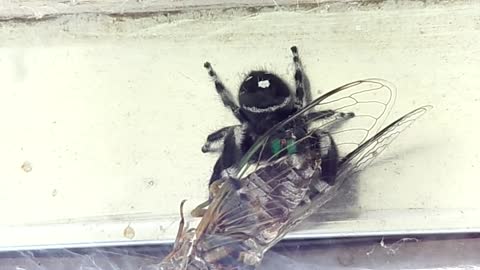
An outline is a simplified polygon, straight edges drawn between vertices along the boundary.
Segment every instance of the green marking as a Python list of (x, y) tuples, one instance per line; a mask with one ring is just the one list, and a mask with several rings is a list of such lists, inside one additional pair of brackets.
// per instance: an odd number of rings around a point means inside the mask
[(272, 152), (274, 155), (280, 152), (281, 148), (282, 148), (281, 145), (280, 139), (274, 139), (271, 144)]
[(295, 142), (293, 139), (289, 139), (291, 140), (288, 140), (287, 147), (287, 152), (289, 155), (294, 154), (298, 151), (297, 150)]
[[(271, 149), (273, 154), (275, 155), (284, 150), (285, 147), (289, 155), (294, 154), (297, 152), (297, 148), (294, 140), (292, 139), (290, 139), (285, 142), (285, 140), (279, 139), (274, 139), (271, 144)], [(283, 144), (282, 146), (282, 142), (283, 140)], [(285, 144), (286, 142), (286, 146)]]

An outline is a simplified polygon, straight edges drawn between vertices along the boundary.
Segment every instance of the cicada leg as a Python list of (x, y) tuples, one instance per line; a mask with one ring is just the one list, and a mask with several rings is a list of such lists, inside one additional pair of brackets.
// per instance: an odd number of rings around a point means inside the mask
[(191, 215), (194, 217), (203, 217), (206, 211), (206, 206), (207, 208), (210, 203), (210, 200), (208, 200), (198, 205), (196, 208), (191, 211)]
[(175, 243), (174, 248), (177, 246), (180, 241), (180, 240), (182, 237), (184, 232), (185, 222), (183, 211), (184, 203), (185, 205), (186, 200), (183, 200), (180, 205), (180, 214), (181, 220), (180, 218), (179, 228), (177, 234)]
[(200, 204), (194, 209), (190, 212), (193, 217), (203, 217), (207, 209), (206, 208), (210, 205), (212, 198), (215, 198), (219, 192), (222, 184), (224, 183), (224, 179), (220, 179), (220, 180), (214, 182), (210, 185), (209, 190), (209, 196), (210, 196), (208, 200)]

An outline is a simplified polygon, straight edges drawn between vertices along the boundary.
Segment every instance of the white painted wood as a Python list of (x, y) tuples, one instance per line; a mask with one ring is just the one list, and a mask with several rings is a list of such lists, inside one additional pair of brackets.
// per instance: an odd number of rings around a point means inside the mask
[(328, 8), (332, 5), (349, 6), (367, 5), (376, 1), (364, 0), (344, 0), (340, 1), (322, 0), (275, 0), (271, 1), (257, 0), (245, 0), (241, 1), (227, 0), (205, 0), (201, 1), (189, 0), (94, 0), (26, 0), (22, 1), (8, 0), (2, 0), (0, 3), (0, 18), (6, 19), (17, 18), (22, 18), (26, 19), (33, 18), (37, 19), (68, 14), (94, 13), (99, 14), (125, 14), (145, 16), (147, 14), (160, 12), (180, 12), (198, 10), (225, 9), (236, 8), (262, 8), (269, 7), (277, 9), (292, 8), (319, 7)]
[(83, 245), (170, 240), (176, 233), (180, 200), (188, 199), (188, 208), (205, 199), (207, 181), (216, 156), (202, 155), (200, 148), (209, 132), (236, 121), (222, 106), (202, 66), (205, 60), (212, 62), (228, 87), (235, 90), (245, 73), (254, 68), (268, 68), (291, 80), (292, 75), (289, 47), (294, 44), (299, 46), (315, 95), (356, 79), (378, 77), (392, 81), (398, 88), (397, 103), (390, 120), (420, 105), (431, 104), (435, 109), (394, 143), (376, 166), (365, 172), (360, 180), (358, 202), (336, 214), (327, 209), (331, 221), (314, 228), (318, 220), (305, 224), (303, 233), (321, 233), (328, 235), (380, 232), (443, 230), (473, 231), (480, 229), (478, 189), (479, 161), (477, 142), (480, 132), (476, 124), (480, 91), (480, 38), (479, 3), (458, 2), (423, 5), (387, 2), (375, 8), (328, 11), (324, 9), (228, 14), (212, 11), (207, 14), (185, 13), (166, 18), (161, 15), (134, 19), (91, 15), (63, 16), (56, 19), (27, 23), (3, 22), (0, 31), (0, 124), (0, 181), (2, 249), (36, 245)]

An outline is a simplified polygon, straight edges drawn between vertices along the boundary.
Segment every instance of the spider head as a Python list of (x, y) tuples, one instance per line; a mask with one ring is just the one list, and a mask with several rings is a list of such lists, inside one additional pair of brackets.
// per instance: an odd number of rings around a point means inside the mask
[(281, 79), (277, 76), (271, 73), (263, 71), (251, 71), (241, 84), (239, 94), (239, 101), (242, 111), (247, 114), (265, 114), (283, 112), (281, 111), (290, 112), (293, 108), (294, 102), (288, 85)]

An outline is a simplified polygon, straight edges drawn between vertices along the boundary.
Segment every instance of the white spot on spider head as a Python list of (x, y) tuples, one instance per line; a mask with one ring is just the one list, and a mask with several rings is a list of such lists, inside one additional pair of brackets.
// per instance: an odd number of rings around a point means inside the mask
[(263, 80), (258, 82), (258, 87), (263, 88), (267, 88), (271, 85), (270, 84), (269, 80)]

